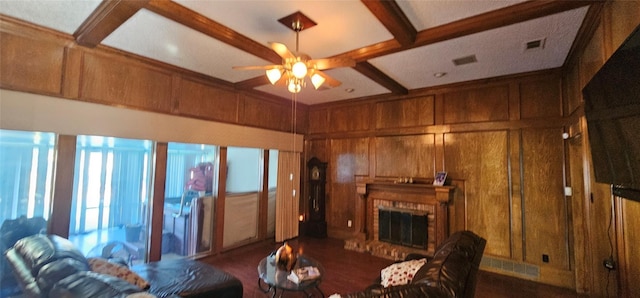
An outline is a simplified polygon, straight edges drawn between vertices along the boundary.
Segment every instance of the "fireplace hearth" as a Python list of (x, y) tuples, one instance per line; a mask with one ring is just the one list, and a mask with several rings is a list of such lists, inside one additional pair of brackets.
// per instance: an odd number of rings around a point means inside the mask
[(401, 209), (391, 208), (383, 206), (378, 206), (378, 239), (383, 242), (416, 248), (427, 249), (428, 231), (427, 233), (428, 221), (427, 213), (409, 209)]

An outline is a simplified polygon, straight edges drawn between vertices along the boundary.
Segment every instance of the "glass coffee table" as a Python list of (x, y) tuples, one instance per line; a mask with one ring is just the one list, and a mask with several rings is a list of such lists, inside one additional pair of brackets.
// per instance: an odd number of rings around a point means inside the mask
[(258, 285), (261, 290), (266, 293), (271, 292), (271, 297), (282, 297), (284, 292), (289, 291), (303, 292), (308, 297), (314, 297), (313, 293), (316, 292), (320, 294), (320, 297), (326, 297), (319, 287), (319, 285), (325, 273), (324, 269), (319, 262), (305, 255), (298, 255), (294, 269), (309, 266), (317, 267), (320, 273), (319, 277), (310, 280), (306, 280), (299, 283), (295, 283), (287, 278), (290, 272), (278, 269), (275, 264), (275, 258), (273, 253), (261, 260), (258, 266), (258, 273), (259, 277), (258, 281)]

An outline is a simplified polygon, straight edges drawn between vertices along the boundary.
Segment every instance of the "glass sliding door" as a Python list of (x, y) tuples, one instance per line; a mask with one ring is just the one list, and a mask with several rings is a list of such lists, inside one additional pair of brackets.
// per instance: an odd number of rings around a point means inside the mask
[(228, 147), (227, 152), (227, 172), (224, 221), (223, 247), (229, 247), (245, 241), (257, 238), (259, 211), (259, 200), (262, 187), (263, 159), (262, 155), (263, 149), (236, 147)]
[(74, 187), (69, 232), (69, 239), (87, 255), (107, 257), (111, 254), (121, 257), (132, 264), (144, 261), (145, 256), (148, 231), (148, 203), (151, 190), (150, 186), (152, 165), (153, 143), (147, 140), (138, 140), (96, 136), (77, 136)]
[[(46, 229), (46, 221), (49, 217), (51, 209), (52, 185), (56, 135), (52, 133), (0, 130), (0, 164), (2, 168), (0, 172), (0, 224), (8, 228), (10, 221), (22, 218), (22, 220), (28, 219), (42, 229)], [(11, 247), (14, 243), (3, 243), (2, 245)], [(0, 247), (4, 251), (7, 247)]]
[(212, 145), (180, 143), (168, 143), (167, 169), (166, 173), (162, 244), (162, 259), (188, 256), (209, 251), (213, 246), (214, 203), (217, 192), (218, 147)]

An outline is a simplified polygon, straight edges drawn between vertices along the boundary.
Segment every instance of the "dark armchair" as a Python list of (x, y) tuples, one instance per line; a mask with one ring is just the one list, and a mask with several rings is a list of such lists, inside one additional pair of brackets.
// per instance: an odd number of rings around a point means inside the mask
[[(461, 297), (470, 298), (474, 297), (478, 271), (486, 243), (486, 240), (470, 231), (461, 231), (453, 234), (448, 238), (437, 248), (433, 258), (426, 257), (427, 261), (415, 274), (409, 284), (384, 287), (378, 282), (361, 292), (348, 294), (340, 296), (353, 298), (358, 297)], [(407, 256), (406, 260), (424, 258), (425, 256), (413, 254)]]

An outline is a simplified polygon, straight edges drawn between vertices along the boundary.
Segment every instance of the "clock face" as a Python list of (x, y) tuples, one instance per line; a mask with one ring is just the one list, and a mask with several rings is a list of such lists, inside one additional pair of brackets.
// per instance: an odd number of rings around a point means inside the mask
[(311, 170), (311, 179), (314, 180), (319, 180), (320, 178), (320, 173), (318, 167), (314, 166)]

